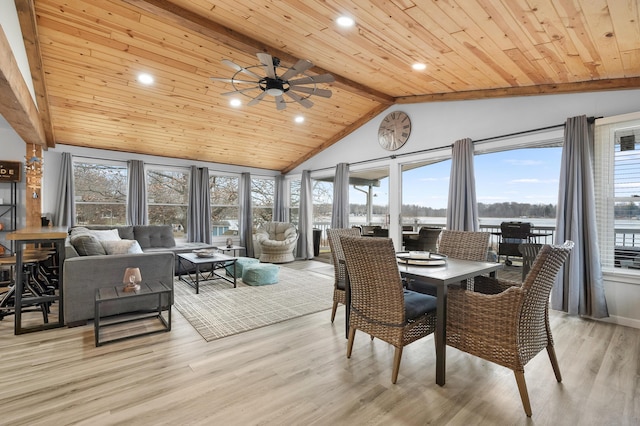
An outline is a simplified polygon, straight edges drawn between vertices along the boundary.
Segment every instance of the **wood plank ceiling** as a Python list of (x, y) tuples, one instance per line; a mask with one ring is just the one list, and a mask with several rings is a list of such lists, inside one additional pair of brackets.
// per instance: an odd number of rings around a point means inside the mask
[[(333, 0), (18, 0), (17, 4), (34, 1), (36, 29), (41, 59), (28, 47), (32, 68), (44, 80), (37, 98), (49, 100), (41, 110), (49, 114), (49, 147), (56, 143), (120, 151), (217, 162), (286, 172), (350, 133), (392, 104), (632, 88), (640, 87), (640, 14), (637, 0), (385, 0), (363, 1)], [(234, 90), (230, 84), (210, 81), (209, 76), (231, 77), (235, 71), (220, 62), (226, 58), (244, 67), (258, 65), (257, 52), (266, 52), (281, 59), (283, 67), (292, 66), (299, 57), (315, 63), (308, 76), (329, 72), (335, 76), (336, 82), (318, 85), (333, 92), (332, 98), (310, 97), (315, 105), (308, 109), (293, 101), (279, 112), (271, 96), (256, 105), (247, 107), (248, 97), (239, 95), (244, 104), (239, 108), (229, 107), (229, 97), (220, 94)], [(336, 26), (335, 19), (342, 14), (355, 18), (356, 26), (346, 29)], [(154, 85), (144, 86), (135, 79), (140, 71), (154, 75)], [(425, 71), (413, 71), (411, 65), (418, 62), (428, 65)], [(293, 123), (296, 115), (304, 115), (304, 124)]]

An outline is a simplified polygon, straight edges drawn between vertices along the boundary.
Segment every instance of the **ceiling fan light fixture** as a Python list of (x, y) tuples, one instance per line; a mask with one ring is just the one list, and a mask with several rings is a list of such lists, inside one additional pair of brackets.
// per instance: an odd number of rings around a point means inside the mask
[(275, 97), (278, 96), (282, 96), (280, 95), (284, 94), (284, 90), (279, 88), (269, 88), (265, 90), (267, 94)]

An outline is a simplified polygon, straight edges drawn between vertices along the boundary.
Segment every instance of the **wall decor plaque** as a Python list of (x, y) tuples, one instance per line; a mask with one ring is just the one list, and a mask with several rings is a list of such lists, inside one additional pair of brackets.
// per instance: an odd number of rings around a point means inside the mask
[(0, 182), (20, 182), (21, 180), (22, 162), (0, 161)]

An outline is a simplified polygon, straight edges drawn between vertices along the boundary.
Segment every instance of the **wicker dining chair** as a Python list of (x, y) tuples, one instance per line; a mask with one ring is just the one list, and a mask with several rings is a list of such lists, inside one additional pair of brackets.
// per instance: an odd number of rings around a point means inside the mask
[(486, 261), (488, 252), (490, 235), (492, 235), (488, 232), (456, 231), (450, 230), (442, 230), (438, 248), (438, 253), (447, 255), (449, 257), (457, 259), (476, 261)]
[(522, 281), (524, 281), (529, 272), (538, 253), (543, 245), (534, 243), (522, 243), (518, 245), (518, 249), (522, 257)]
[(358, 238), (343, 236), (339, 238), (344, 252), (350, 287), (350, 307), (347, 358), (351, 357), (356, 330), (368, 333), (372, 338), (376, 337), (394, 346), (395, 350), (391, 382), (396, 384), (403, 348), (407, 345), (434, 332), (436, 323), (436, 298), (431, 296), (403, 289), (403, 287), (392, 239), (385, 238)]
[(524, 375), (524, 365), (545, 347), (550, 359), (555, 376), (558, 382), (562, 380), (553, 344), (553, 340), (549, 323), (548, 310), (549, 295), (558, 274), (574, 245), (573, 241), (567, 241), (561, 245), (544, 245), (540, 250), (525, 280), (522, 284), (516, 282), (485, 277), (476, 277), (474, 291), (452, 288), (448, 294), (447, 305), (447, 324), (446, 335), (447, 345), (511, 369), (514, 373), (525, 413), (530, 417), (532, 412)]
[(334, 269), (334, 281), (333, 304), (331, 316), (331, 322), (334, 322), (338, 304), (345, 304), (345, 293), (346, 265), (339, 260), (344, 260), (344, 253), (340, 241), (340, 236), (344, 235), (348, 236), (359, 237), (361, 233), (359, 228), (337, 228), (335, 229), (327, 229), (327, 233)]

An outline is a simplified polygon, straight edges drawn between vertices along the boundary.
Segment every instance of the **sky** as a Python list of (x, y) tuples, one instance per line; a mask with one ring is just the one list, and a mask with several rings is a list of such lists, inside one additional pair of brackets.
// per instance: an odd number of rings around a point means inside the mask
[[(535, 148), (511, 150), (474, 156), (477, 201), (486, 204), (509, 202), (537, 204), (557, 204), (560, 167), (562, 148)], [(403, 204), (414, 204), (436, 208), (446, 208), (448, 195), (451, 161), (449, 160), (403, 172), (403, 189), (402, 200)], [(375, 197), (374, 204), (388, 204), (388, 179), (384, 179), (379, 188), (374, 188)], [(350, 202), (365, 204), (366, 200), (363, 194), (350, 188)]]

